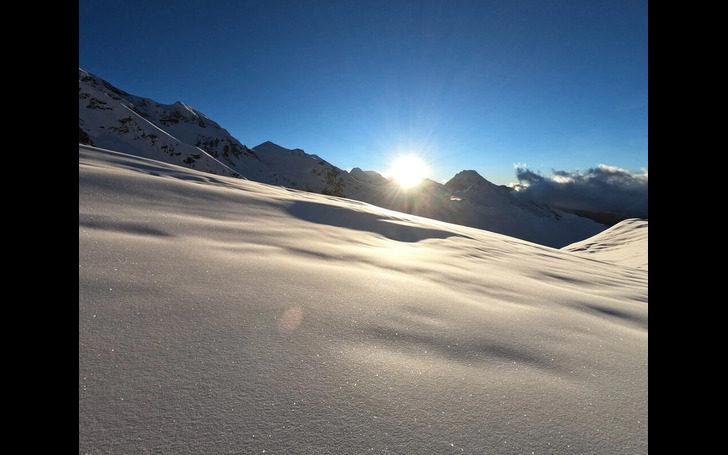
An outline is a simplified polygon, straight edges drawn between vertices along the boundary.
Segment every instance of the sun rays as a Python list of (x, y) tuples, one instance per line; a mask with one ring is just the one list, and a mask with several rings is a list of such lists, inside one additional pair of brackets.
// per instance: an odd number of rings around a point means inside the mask
[(429, 171), (429, 167), (421, 158), (414, 154), (406, 154), (398, 157), (392, 164), (389, 171), (389, 175), (395, 179), (402, 188), (409, 188), (415, 186), (421, 182), (427, 175)]

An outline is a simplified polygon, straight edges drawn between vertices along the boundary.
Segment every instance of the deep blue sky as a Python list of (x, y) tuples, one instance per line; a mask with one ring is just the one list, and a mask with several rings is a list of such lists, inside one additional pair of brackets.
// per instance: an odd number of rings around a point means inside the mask
[(413, 150), (430, 162), (432, 180), (447, 180), (461, 170), (473, 169), (495, 184), (516, 182), (515, 164), (526, 165), (529, 170), (549, 177), (552, 170), (571, 172), (591, 169), (603, 164), (641, 174), (648, 166), (648, 6), (646, 0), (465, 1), (461, 0), (419, 1), (380, 0), (140, 1), (79, 0), (79, 66), (127, 92), (165, 104), (182, 101), (205, 114), (250, 148), (268, 140), (287, 148), (300, 148), (346, 170), (355, 167), (385, 171), (397, 154)]

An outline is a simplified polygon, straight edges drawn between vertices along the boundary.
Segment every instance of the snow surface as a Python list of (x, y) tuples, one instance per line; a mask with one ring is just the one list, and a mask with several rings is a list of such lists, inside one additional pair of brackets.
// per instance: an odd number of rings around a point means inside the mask
[(648, 289), (646, 221), (630, 220), (578, 245), (557, 249), (486, 231), (390, 211), (361, 202), (221, 176), (114, 151), (79, 145), (79, 453), (412, 454), (648, 454)]
[(648, 270), (648, 221), (641, 219), (627, 219), (588, 239), (562, 247), (563, 250), (579, 253), (598, 260), (603, 260)]

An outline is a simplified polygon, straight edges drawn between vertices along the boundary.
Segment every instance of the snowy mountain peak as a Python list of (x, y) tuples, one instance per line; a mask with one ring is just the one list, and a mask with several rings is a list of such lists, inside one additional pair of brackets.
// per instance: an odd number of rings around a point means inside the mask
[(269, 140), (250, 149), (213, 120), (181, 101), (168, 105), (130, 94), (79, 68), (79, 142), (210, 173), (234, 177), (306, 191), (349, 198), (394, 210), (492, 231), (557, 248), (584, 239), (604, 230), (606, 226), (573, 214), (563, 214), (545, 205), (516, 199), (509, 188), (492, 184), (474, 170), (463, 170), (444, 185), (426, 179), (419, 187), (404, 192), (392, 179), (386, 179), (375, 171), (365, 171), (355, 167), (350, 174), (317, 155), (308, 154), (301, 148), (288, 149)]
[(197, 111), (188, 105), (180, 101), (178, 101), (172, 106), (176, 106), (189, 112), (195, 117), (197, 118), (202, 117), (206, 118), (203, 114), (198, 111)]
[(467, 191), (473, 189), (481, 189), (487, 187), (496, 187), (496, 186), (483, 177), (475, 170), (463, 170), (458, 173), (444, 185), (451, 191)]
[(252, 148), (260, 152), (265, 152), (272, 151), (274, 152), (279, 151), (283, 151), (288, 150), (283, 147), (270, 141), (266, 141)]
[(292, 149), (288, 149), (281, 146), (270, 141), (267, 141), (253, 148), (253, 150), (259, 154), (266, 155), (281, 155), (308, 156), (313, 157), (313, 155), (309, 155), (305, 153), (302, 149), (298, 148)]

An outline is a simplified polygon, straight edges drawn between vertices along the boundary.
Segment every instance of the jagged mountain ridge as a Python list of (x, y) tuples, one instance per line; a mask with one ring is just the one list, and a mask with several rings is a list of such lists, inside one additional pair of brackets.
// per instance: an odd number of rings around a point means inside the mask
[(268, 177), (267, 183), (277, 184), (307, 191), (345, 197), (347, 196), (347, 188), (355, 188), (361, 183), (347, 172), (335, 166), (316, 155), (308, 154), (301, 149), (287, 149), (272, 142), (267, 141), (253, 148), (260, 160), (273, 170), (274, 174)]
[(232, 136), (229, 132), (200, 112), (180, 101), (170, 105), (159, 104), (150, 99), (132, 95), (79, 68), (79, 142), (191, 168), (201, 171), (296, 189), (358, 200), (390, 209), (430, 218), (492, 231), (557, 248), (582, 240), (602, 231), (608, 227), (586, 218), (556, 210), (546, 205), (513, 197), (511, 188), (492, 184), (474, 170), (461, 171), (444, 185), (430, 180), (425, 180), (415, 189), (404, 191), (393, 181), (374, 171), (364, 171), (356, 167), (350, 172), (341, 169), (316, 155), (309, 154), (300, 149), (288, 149), (267, 141), (251, 149)]
[(207, 172), (316, 192), (343, 196), (341, 189), (346, 184), (352, 185), (355, 179), (345, 182), (344, 171), (313, 155), (307, 155), (302, 150), (290, 151), (269, 142), (257, 146), (267, 154), (262, 157), (235, 138), (226, 130), (202, 113), (180, 101), (170, 105), (157, 103), (150, 99), (135, 96), (113, 86), (104, 80), (79, 68), (79, 127), (80, 139), (85, 137), (89, 144), (188, 167)]
[[(243, 177), (242, 166), (235, 165), (241, 155), (251, 159), (255, 159), (242, 148), (242, 144), (236, 149), (239, 153), (230, 153), (228, 144), (228, 156), (209, 146), (214, 144), (214, 136), (231, 136), (214, 122), (180, 102), (170, 105), (161, 105), (149, 99), (132, 95), (118, 89), (107, 82), (79, 68), (79, 136), (87, 136), (90, 144), (200, 170), (206, 172), (235, 177)], [(198, 134), (196, 138), (192, 138), (193, 131), (209, 131), (213, 134)], [(207, 141), (208, 150), (202, 149), (196, 144)], [(222, 161), (223, 157), (227, 158), (227, 164)]]

